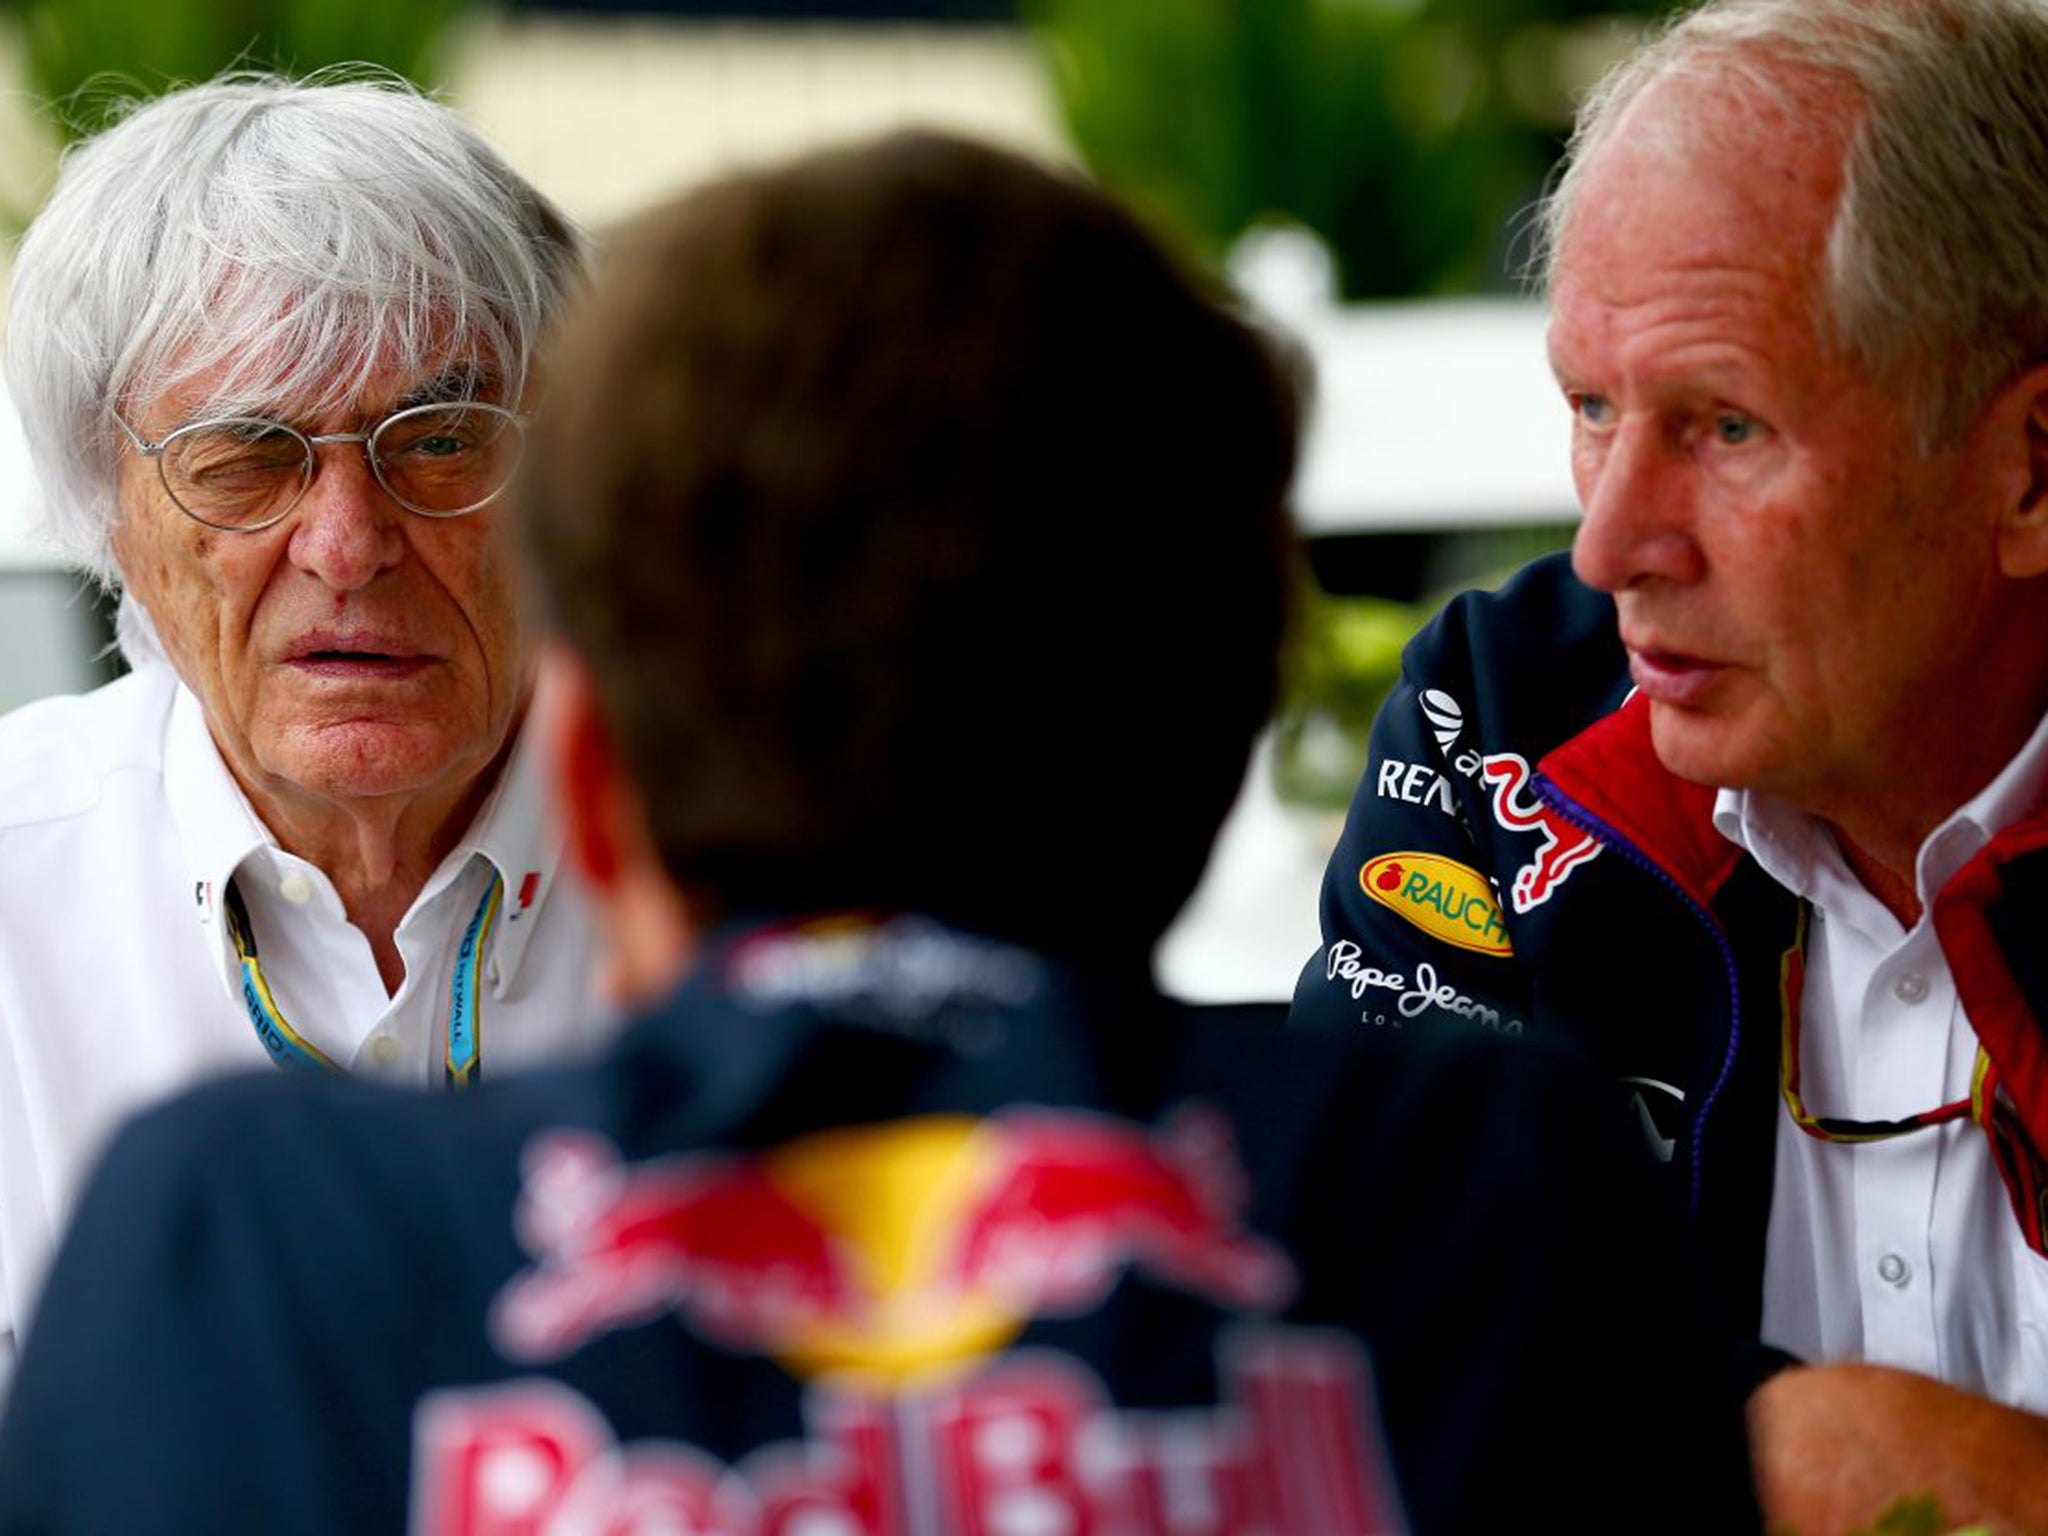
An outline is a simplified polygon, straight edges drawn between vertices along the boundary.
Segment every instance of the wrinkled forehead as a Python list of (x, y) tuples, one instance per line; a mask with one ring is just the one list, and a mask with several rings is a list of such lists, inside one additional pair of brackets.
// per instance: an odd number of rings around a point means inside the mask
[(115, 388), (116, 404), (132, 417), (160, 425), (227, 415), (256, 415), (295, 421), (384, 414), (407, 405), (466, 398), (505, 401), (522, 393), (527, 359), (522, 339), (480, 305), (417, 290), (410, 294), (350, 293), (338, 282), (295, 293), (255, 277), (215, 283), (205, 299), (132, 346), (128, 374)]
[[(1602, 257), (1617, 237), (1617, 225), (1636, 227), (1655, 220), (1649, 209), (1661, 193), (1717, 210), (1718, 254), (1728, 259), (1763, 264), (1804, 282), (1818, 277), (1845, 186), (1846, 152), (1855, 120), (1854, 100), (1822, 78), (1785, 71), (1783, 77), (1724, 70), (1696, 75), (1671, 73), (1651, 82), (1619, 112), (1600, 141), (1587, 147), (1575, 172), (1575, 192), (1553, 253), (1553, 281), (1567, 276), (1580, 256)], [(1717, 249), (1701, 248), (1692, 254), (1699, 260), (1712, 259)]]
[(327, 359), (254, 355), (174, 359), (163, 384), (145, 397), (139, 389), (128, 392), (126, 407), (131, 420), (162, 432), (195, 421), (235, 416), (261, 417), (299, 425), (369, 422), (411, 406), (465, 400), (518, 404), (519, 388), (507, 382), (502, 362), (473, 348), (451, 343), (438, 348), (366, 348), (361, 355)]

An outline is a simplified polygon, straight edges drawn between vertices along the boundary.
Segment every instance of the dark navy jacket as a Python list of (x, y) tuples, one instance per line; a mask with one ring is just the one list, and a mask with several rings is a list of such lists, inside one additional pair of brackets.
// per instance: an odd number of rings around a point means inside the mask
[(880, 1536), (1021, 1529), (1347, 1536), (1383, 1529), (1754, 1530), (1736, 1369), (1685, 1286), (1679, 1225), (1613, 1219), (1655, 1203), (1639, 1136), (1598, 1078), (1549, 1049), (1280, 1026), (1279, 1011), (1184, 1010), (1146, 991), (916, 920), (755, 927), (714, 946), (682, 989), (599, 1062), (433, 1101), (310, 1076), (219, 1083), (144, 1117), (116, 1141), (54, 1268), (0, 1427), (0, 1532), (339, 1532), (796, 1531), (807, 1515)]
[[(1296, 1020), (1431, 1032), (1458, 1021), (1506, 1034), (1568, 1038), (1617, 1077), (1652, 1149), (1666, 1162), (1671, 1196), (1689, 1211), (1735, 1325), (1756, 1334), (1776, 1129), (1784, 959), (1795, 938), (1797, 902), (1711, 825), (1715, 791), (1678, 780), (1661, 767), (1651, 747), (1647, 704), (1633, 701), (1611, 600), (1579, 583), (1559, 555), (1533, 564), (1498, 592), (1464, 595), (1409, 645), (1401, 679), (1378, 717), (1368, 767), (1324, 883), (1322, 947), (1301, 976), (1293, 1006)], [(2048, 993), (2048, 823), (2037, 818), (2000, 835), (1937, 896), (1933, 918), (1968, 1014), (2000, 1070), (2008, 1123), (2048, 1147), (2048, 1045), (2037, 1022)], [(2015, 1214), (2039, 1227), (2041, 1200)]]

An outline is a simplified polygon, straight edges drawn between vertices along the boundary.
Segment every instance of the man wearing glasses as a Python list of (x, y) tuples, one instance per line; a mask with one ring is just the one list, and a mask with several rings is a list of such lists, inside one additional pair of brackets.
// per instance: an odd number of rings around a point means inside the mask
[(118, 631), (132, 674), (88, 696), (37, 703), (0, 722), (0, 1374), (80, 1175), (114, 1118), (196, 1076), (254, 1060), (453, 1090), (590, 1033), (586, 911), (562, 890), (520, 732), (533, 674), (498, 502), (521, 456), (533, 344), (579, 264), (576, 238), (564, 219), (448, 111), (389, 81), (295, 84), (245, 76), (190, 89), (145, 106), (76, 151), (20, 251), (9, 315), (6, 366), (41, 484), (44, 534), (120, 596)]
[(1616, 1221), (1655, 1176), (1606, 1086), (1545, 1051), (1275, 1027), (1263, 1010), (1186, 1010), (1151, 992), (1144, 958), (1196, 880), (1276, 690), (1294, 554), (1285, 513), (1301, 410), (1291, 367), (1123, 211), (1077, 179), (956, 138), (913, 132), (723, 179), (620, 230), (548, 362), (549, 398), (517, 500), (552, 624), (533, 726), (596, 909), (606, 985), (637, 1022), (593, 1063), (490, 1081), (457, 1106), (305, 1074), (210, 1084), (130, 1126), (78, 1207), (0, 1424), (0, 1536), (687, 1533), (703, 1536), (1339, 1536), (1539, 1529), (1554, 1508), (1587, 1530), (1756, 1531), (1737, 1385), (1687, 1287), (1639, 1283), (1640, 1266), (1681, 1266), (1676, 1223)]

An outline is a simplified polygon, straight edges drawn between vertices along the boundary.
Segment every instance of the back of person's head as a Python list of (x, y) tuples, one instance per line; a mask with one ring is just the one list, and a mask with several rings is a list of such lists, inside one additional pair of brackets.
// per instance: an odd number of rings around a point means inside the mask
[(1068, 951), (1124, 952), (1157, 936), (1193, 887), (1272, 702), (1292, 569), (1285, 501), (1296, 456), (1299, 402), (1294, 377), (1268, 345), (1126, 214), (1076, 178), (948, 136), (907, 134), (721, 182), (634, 222), (605, 251), (595, 288), (563, 327), (524, 496), (539, 571), (559, 629), (590, 670), (670, 877), (703, 916), (845, 907), (920, 911)]
[(2040, 0), (1709, 0), (1619, 65), (1582, 106), (1565, 173), (1542, 215), (1545, 260), (1554, 261), (1582, 170), (1649, 88), (1671, 81), (1732, 90), (1778, 113), (1787, 130), (1840, 135), (1842, 102), (1850, 102), (1844, 185), (1828, 247), (1821, 332), (1847, 355), (1910, 392), (1926, 447), (1952, 439), (1996, 386), (2048, 353), (2048, 6)]
[(579, 267), (578, 239), (566, 220), (450, 110), (394, 78), (360, 72), (299, 80), (236, 74), (131, 106), (112, 125), (67, 152), (55, 190), (25, 236), (15, 263), (6, 346), (6, 373), (39, 480), (44, 531), (61, 551), (107, 581), (116, 578), (111, 544), (120, 435), (111, 411), (137, 412), (169, 391), (204, 380), (207, 415), (276, 411), (286, 400), (309, 415), (346, 408), (378, 371), (414, 372), (450, 356), (469, 359), (500, 396), (517, 401), (534, 347)]

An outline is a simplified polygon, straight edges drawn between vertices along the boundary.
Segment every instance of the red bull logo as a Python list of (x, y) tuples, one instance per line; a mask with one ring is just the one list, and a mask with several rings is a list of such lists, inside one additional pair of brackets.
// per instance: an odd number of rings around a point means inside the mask
[(706, 1336), (743, 1348), (788, 1332), (808, 1318), (830, 1314), (846, 1305), (842, 1268), (824, 1230), (749, 1159), (714, 1154), (627, 1168), (602, 1138), (559, 1131), (530, 1143), (524, 1159), (525, 1191), (514, 1218), (521, 1241), (543, 1264), (500, 1295), (493, 1326), (501, 1350), (515, 1358), (558, 1358), (604, 1330), (649, 1321), (673, 1306), (686, 1306)]
[(1158, 1130), (1086, 1113), (1020, 1109), (986, 1120), (947, 1116), (824, 1132), (753, 1157), (709, 1152), (626, 1166), (602, 1139), (574, 1132), (547, 1133), (529, 1145), (516, 1229), (537, 1263), (502, 1291), (491, 1319), (494, 1340), (508, 1359), (558, 1359), (598, 1334), (676, 1311), (704, 1336), (730, 1348), (767, 1353), (800, 1375), (847, 1370), (893, 1384), (976, 1360), (1008, 1343), (1034, 1315), (1080, 1315), (1098, 1305), (1127, 1268), (1244, 1311), (1280, 1306), (1295, 1285), (1287, 1257), (1240, 1228), (1245, 1186), (1225, 1123), (1211, 1111), (1191, 1106)]
[(1348, 1338), (1309, 1330), (1242, 1329), (1224, 1334), (1217, 1361), (1219, 1403), (1141, 1411), (1118, 1409), (1098, 1376), (1074, 1358), (1040, 1350), (996, 1356), (1033, 1316), (1088, 1313), (1131, 1271), (1246, 1312), (1283, 1305), (1297, 1281), (1287, 1256), (1242, 1228), (1246, 1186), (1225, 1121), (1194, 1105), (1156, 1129), (1086, 1113), (1025, 1108), (985, 1120), (945, 1115), (821, 1133), (756, 1155), (697, 1154), (626, 1165), (600, 1137), (555, 1131), (529, 1144), (516, 1228), (537, 1261), (502, 1291), (490, 1321), (494, 1340), (510, 1359), (557, 1359), (598, 1335), (673, 1311), (703, 1335), (737, 1351), (765, 1353), (806, 1379), (802, 1439), (760, 1448), (730, 1467), (685, 1443), (620, 1443), (590, 1401), (549, 1379), (434, 1394), (415, 1416), (414, 1536), (814, 1536), (993, 1536), (1048, 1530), (1090, 1536), (1364, 1536), (1400, 1529), (1367, 1366)]
[(1218, 1356), (1221, 1405), (1146, 1411), (1117, 1410), (1092, 1372), (1066, 1356), (1029, 1352), (919, 1398), (894, 1400), (833, 1387), (812, 1388), (805, 1405), (805, 1440), (762, 1448), (730, 1468), (690, 1446), (667, 1441), (619, 1445), (601, 1414), (580, 1394), (547, 1379), (436, 1394), (423, 1401), (415, 1421), (413, 1536), (959, 1536), (1057, 1532), (1072, 1536), (1369, 1536), (1401, 1530), (1400, 1509), (1385, 1468), (1368, 1369), (1348, 1339), (1319, 1332), (1256, 1329), (1226, 1338)]
[(1518, 832), (1536, 832), (1541, 840), (1532, 859), (1517, 872), (1508, 891), (1515, 912), (1523, 914), (1547, 902), (1572, 871), (1597, 856), (1602, 847), (1593, 834), (1573, 824), (1542, 803), (1529, 789), (1532, 774), (1528, 761), (1516, 753), (1487, 754), (1480, 762), (1480, 779), (1490, 788), (1494, 818), (1503, 828)]

